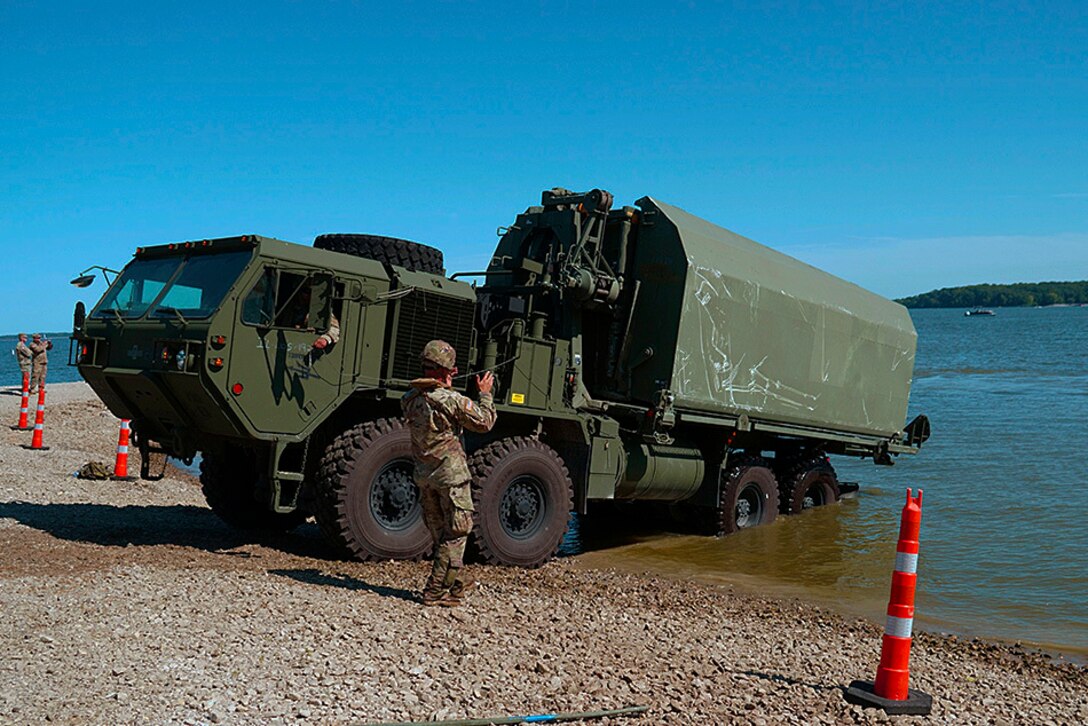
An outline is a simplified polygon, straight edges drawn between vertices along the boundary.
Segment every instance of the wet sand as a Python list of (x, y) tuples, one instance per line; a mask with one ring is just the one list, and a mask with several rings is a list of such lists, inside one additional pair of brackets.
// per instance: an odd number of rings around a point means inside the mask
[[(0, 640), (6, 657), (0, 663), (0, 722), (155, 723), (349, 723), (589, 710), (647, 704), (648, 714), (611, 723), (880, 723), (885, 716), (844, 703), (841, 690), (852, 680), (874, 675), (882, 625), (795, 599), (756, 596), (742, 583), (714, 583), (592, 567), (594, 555), (556, 561), (537, 571), (472, 566), (482, 586), (460, 610), (423, 609), (413, 599), (428, 569), (424, 563), (359, 563), (334, 560), (311, 524), (283, 537), (253, 538), (230, 531), (207, 510), (194, 477), (172, 470), (161, 482), (82, 482), (71, 474), (90, 458), (112, 464), (118, 424), (82, 383), (49, 386), (45, 439), (49, 452), (24, 451), (30, 433), (3, 430), (0, 452)], [(938, 723), (1088, 723), (1088, 670), (1020, 646), (923, 633), (915, 637), (911, 685), (935, 697), (934, 714), (905, 720)], [(5, 415), (16, 416), (19, 398), (3, 396)]]

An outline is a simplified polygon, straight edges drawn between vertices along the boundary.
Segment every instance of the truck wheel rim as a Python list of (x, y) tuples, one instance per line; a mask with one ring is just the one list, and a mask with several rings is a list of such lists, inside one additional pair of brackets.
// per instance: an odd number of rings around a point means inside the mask
[(763, 499), (762, 492), (758, 485), (751, 483), (744, 487), (738, 496), (735, 512), (737, 529), (741, 529), (756, 526), (763, 520)]
[(412, 478), (412, 465), (409, 459), (399, 459), (387, 463), (379, 472), (372, 483), (369, 500), (371, 515), (385, 530), (400, 531), (413, 525), (421, 515), (418, 490)]
[(515, 539), (527, 539), (533, 536), (541, 527), (545, 518), (546, 502), (543, 485), (539, 480), (531, 476), (521, 476), (514, 480), (505, 490), (500, 501), (500, 523), (505, 533)]
[(813, 485), (807, 489), (802, 499), (801, 506), (802, 510), (811, 508), (817, 506), (821, 506), (825, 504), (824, 489), (819, 485)]

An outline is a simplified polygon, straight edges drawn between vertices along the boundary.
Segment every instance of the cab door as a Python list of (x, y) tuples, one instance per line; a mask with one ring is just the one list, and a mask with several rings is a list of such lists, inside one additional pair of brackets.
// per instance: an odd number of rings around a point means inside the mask
[(338, 283), (330, 272), (294, 268), (268, 263), (241, 297), (235, 324), (234, 346), (229, 365), (229, 378), (234, 396), (255, 430), (266, 433), (299, 434), (339, 400), (344, 367), (344, 342), (334, 343), (318, 350), (313, 344), (318, 337), (328, 332), (333, 323), (346, 330), (349, 321), (339, 318), (347, 311), (334, 309), (333, 303)]

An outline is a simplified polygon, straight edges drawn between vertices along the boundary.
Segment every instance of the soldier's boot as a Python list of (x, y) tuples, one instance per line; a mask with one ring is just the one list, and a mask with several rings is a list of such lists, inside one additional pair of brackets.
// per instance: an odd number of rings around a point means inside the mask
[(449, 595), (449, 586), (445, 583), (449, 568), (447, 563), (436, 557), (433, 563), (431, 572), (421, 595), (422, 604), (428, 606), (439, 605), (443, 599)]
[(476, 587), (476, 582), (470, 579), (467, 579), (459, 575), (459, 568), (455, 568), (451, 567), (447, 575), (445, 582), (449, 582), (447, 601), (444, 605), (449, 607), (461, 605), (465, 596)]
[(454, 581), (450, 588), (450, 596), (456, 599), (461, 599), (470, 592), (476, 589), (477, 585), (477, 581), (458, 575)]

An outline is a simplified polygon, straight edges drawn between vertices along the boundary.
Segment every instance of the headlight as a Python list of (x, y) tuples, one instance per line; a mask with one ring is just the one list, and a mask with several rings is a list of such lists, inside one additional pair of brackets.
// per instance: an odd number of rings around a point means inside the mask
[(179, 371), (184, 371), (186, 362), (186, 351), (183, 347), (177, 353), (175, 357), (176, 366)]

